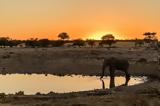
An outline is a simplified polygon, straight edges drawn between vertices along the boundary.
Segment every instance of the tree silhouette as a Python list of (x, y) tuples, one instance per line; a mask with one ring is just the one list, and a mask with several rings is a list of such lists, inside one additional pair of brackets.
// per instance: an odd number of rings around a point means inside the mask
[(158, 45), (158, 40), (156, 36), (157, 33), (155, 32), (146, 32), (142, 35), (144, 35), (144, 41), (149, 44), (150, 47), (155, 47), (155, 49)]
[(49, 43), (50, 45), (50, 40), (46, 39), (41, 39), (38, 41), (39, 45), (39, 46), (44, 47), (48, 47)]
[(4, 46), (4, 47), (9, 45), (9, 42), (10, 38), (8, 37), (1, 37), (0, 40), (0, 46)]
[(73, 41), (73, 46), (79, 46), (80, 47), (85, 45), (85, 41), (84, 41), (81, 39), (77, 39)]
[(114, 42), (115, 44), (115, 37), (111, 34), (107, 34), (103, 36), (102, 37), (101, 39), (103, 40), (100, 42), (101, 47), (103, 44), (109, 45), (107, 46), (111, 47)]
[(64, 41), (62, 40), (55, 40), (51, 42), (52, 46), (55, 47), (59, 47), (64, 45)]
[(59, 34), (58, 37), (59, 38), (63, 40), (68, 39), (70, 38), (68, 34), (65, 32), (63, 32)]
[(90, 40), (86, 40), (86, 41), (88, 44), (89, 45), (92, 47), (95, 45), (95, 40), (88, 39)]
[(155, 32), (146, 32), (142, 35), (144, 35), (144, 41), (147, 43), (149, 43), (157, 39), (156, 36), (157, 33)]
[(38, 38), (31, 38), (25, 41), (27, 47), (29, 47), (34, 48), (39, 46), (38, 42)]
[(8, 46), (11, 47), (16, 46), (22, 43), (24, 43), (24, 41), (22, 40), (14, 40), (10, 39), (8, 43)]

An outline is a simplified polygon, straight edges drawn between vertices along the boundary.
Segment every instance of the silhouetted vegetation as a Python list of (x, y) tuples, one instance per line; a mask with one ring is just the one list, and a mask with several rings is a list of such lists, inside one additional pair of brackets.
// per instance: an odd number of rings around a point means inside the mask
[(70, 38), (68, 34), (65, 32), (63, 32), (59, 34), (58, 37), (59, 38), (63, 40), (68, 39)]
[(84, 40), (80, 39), (70, 40), (68, 39), (70, 38), (68, 34), (64, 32), (63, 32), (58, 35), (58, 37), (61, 39), (57, 40), (50, 40), (46, 38), (45, 39), (31, 38), (27, 40), (15, 40), (11, 39), (8, 37), (0, 37), (0, 46), (1, 48), (8, 47), (28, 47), (32, 48), (45, 47), (59, 47), (63, 46), (68, 47), (75, 46), (82, 47), (88, 45), (91, 47), (95, 47), (97, 43), (98, 44), (100, 45), (98, 46), (105, 47), (103, 46), (108, 45), (108, 48), (111, 48), (114, 43), (119, 42), (135, 42), (135, 47), (141, 47), (146, 44), (150, 46), (147, 47), (160, 47), (160, 43), (159, 43), (157, 38), (156, 35), (158, 33), (152, 32), (147, 32), (142, 35), (144, 35), (144, 39), (140, 39), (122, 40), (115, 40), (115, 37), (111, 34), (109, 34), (102, 36), (101, 40), (96, 40), (90, 39)]
[(85, 41), (87, 42), (87, 44), (92, 47), (95, 46), (96, 41), (94, 40), (89, 39)]
[(13, 40), (8, 37), (1, 37), (0, 40), (0, 47), (2, 47), (2, 48), (7, 46), (10, 47), (16, 46), (24, 41), (18, 40)]
[(80, 46), (85, 46), (85, 41), (81, 39), (77, 39), (73, 41), (73, 46), (77, 46), (82, 47)]
[(11, 40), (7, 37), (1, 37), (0, 40), (0, 46), (8, 46), (9, 44), (9, 40)]
[(155, 32), (146, 32), (142, 35), (144, 35), (144, 42), (149, 44), (150, 47), (157, 47), (158, 41), (157, 37), (156, 36), (157, 33)]
[(24, 91), (18, 91), (20, 92), (16, 92), (15, 95), (22, 96), (24, 95)]
[(38, 44), (38, 39), (36, 37), (35, 39), (33, 38), (30, 39), (25, 41), (26, 46), (28, 47), (32, 47), (32, 48), (40, 46)]
[(42, 47), (49, 47), (47, 46), (51, 45), (51, 41), (47, 39), (40, 39), (38, 42), (39, 46)]
[(107, 45), (110, 47), (112, 46), (112, 44), (116, 43), (115, 38), (112, 34), (109, 34), (102, 36), (101, 40), (102, 38), (102, 40), (99, 44), (100, 46)]
[(138, 39), (136, 39), (135, 42), (135, 47), (142, 47), (144, 44), (144, 40)]
[(62, 40), (53, 40), (55, 41), (51, 41), (51, 45), (54, 47), (59, 47), (64, 45), (66, 43)]
[(154, 32), (145, 32), (143, 35), (145, 36), (144, 39), (145, 42), (148, 43), (152, 42), (153, 41), (157, 40), (156, 35), (158, 33)]

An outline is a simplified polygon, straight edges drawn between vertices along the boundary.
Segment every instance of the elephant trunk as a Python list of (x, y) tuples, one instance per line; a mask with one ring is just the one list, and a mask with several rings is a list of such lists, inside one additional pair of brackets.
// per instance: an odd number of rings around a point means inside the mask
[(106, 67), (105, 63), (103, 63), (102, 72), (101, 78), (103, 78), (105, 71)]

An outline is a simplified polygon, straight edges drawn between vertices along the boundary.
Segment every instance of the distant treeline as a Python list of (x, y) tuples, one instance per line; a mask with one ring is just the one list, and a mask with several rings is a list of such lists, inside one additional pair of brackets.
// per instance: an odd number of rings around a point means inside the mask
[(107, 41), (101, 40), (84, 40), (80, 39), (72, 40), (57, 40), (41, 39), (35, 39), (31, 38), (33, 39), (23, 40), (13, 40), (7, 37), (1, 37), (0, 40), (0, 46), (3, 47), (13, 47), (18, 46), (35, 48), (33, 47), (58, 47), (66, 45), (71, 46), (79, 46), (79, 47), (83, 46), (88, 45), (92, 47), (96, 45), (98, 45), (102, 47), (103, 47), (103, 45), (113, 46), (111, 45), (115, 43), (118, 42), (134, 42), (141, 43), (145, 41), (143, 39), (139, 40), (113, 40), (115, 41), (109, 40), (110, 41), (106, 40)]
[(7, 37), (0, 37), (0, 46), (3, 47), (13, 47), (17, 46), (30, 47), (34, 48), (35, 47), (56, 47), (65, 46), (63, 45), (68, 44), (70, 46), (85, 46), (87, 44), (91, 46), (94, 46), (96, 42), (99, 43), (97, 42), (101, 42), (101, 40), (84, 40), (80, 39), (70, 40), (57, 40), (41, 39), (36, 39), (32, 38), (27, 40), (13, 40)]
[(143, 34), (144, 38), (145, 39), (137, 39), (125, 40), (121, 40), (115, 39), (115, 37), (111, 34), (107, 34), (103, 36), (102, 36), (101, 40), (96, 40), (90, 39), (84, 40), (80, 39), (70, 40), (69, 41), (70, 37), (67, 33), (63, 32), (58, 35), (59, 40), (55, 40), (43, 39), (33, 38), (26, 40), (15, 40), (11, 39), (8, 37), (0, 37), (0, 47), (13, 47), (17, 46), (22, 47), (33, 47), (31, 48), (38, 47), (54, 47), (67, 46), (79, 46), (79, 47), (83, 46), (88, 45), (92, 47), (96, 45), (103, 47), (104, 45), (108, 45), (108, 47), (109, 47), (113, 46), (111, 45), (117, 42), (135, 42), (135, 46), (141, 46), (145, 44), (146, 43), (150, 44), (151, 46), (155, 46), (160, 45), (156, 36), (157, 33), (153, 32), (147, 32)]

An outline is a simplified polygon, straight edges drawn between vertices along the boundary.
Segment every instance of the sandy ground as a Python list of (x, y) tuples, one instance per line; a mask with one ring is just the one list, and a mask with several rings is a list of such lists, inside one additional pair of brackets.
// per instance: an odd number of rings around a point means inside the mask
[[(35, 49), (27, 48), (10, 48), (0, 49), (0, 69), (2, 74), (11, 73), (46, 73), (62, 75), (71, 74), (96, 75), (100, 75), (102, 63), (104, 58), (112, 56), (120, 57), (124, 57), (128, 59), (131, 65), (129, 71), (131, 75), (141, 76), (146, 75), (156, 79), (148, 81), (147, 83), (129, 87), (122, 86), (111, 89), (90, 91), (74, 93), (66, 94), (57, 94), (33, 96), (18, 96), (14, 95), (2, 97), (0, 99), (0, 106), (13, 106), (11, 105), (20, 106), (102, 106), (106, 105), (111, 106), (160, 106), (160, 70), (159, 66), (157, 62), (158, 51), (144, 48), (138, 48), (134, 49), (125, 47), (125, 48), (120, 47), (118, 48), (114, 48), (110, 50), (103, 48), (33, 48)], [(146, 63), (135, 63), (141, 58), (146, 58), (148, 62)], [(117, 71), (116, 75), (124, 74)], [(105, 73), (108, 75), (108, 72)]]
[[(158, 64), (154, 64), (157, 60), (158, 53), (154, 50), (136, 49), (130, 50), (127, 48), (115, 48), (110, 50), (102, 48), (49, 48), (45, 49), (41, 48), (34, 49), (28, 48), (14, 48), (8, 49), (10, 48), (6, 49), (0, 49), (0, 71), (5, 74), (6, 73), (42, 73), (59, 74), (64, 75), (69, 74), (73, 74), (94, 75), (99, 75), (101, 72), (102, 63), (104, 58), (113, 56), (118, 57), (123, 57), (127, 58), (130, 62), (130, 68), (129, 70), (132, 75), (144, 74), (148, 75), (153, 74), (153, 75), (158, 75), (157, 72)], [(150, 62), (142, 64), (140, 63), (136, 64), (134, 63), (140, 59), (141, 58), (145, 58)], [(144, 73), (140, 71), (144, 71), (145, 69), (145, 73)], [(108, 72), (109, 71), (106, 71), (106, 76)], [(154, 74), (153, 73), (154, 70)]]

